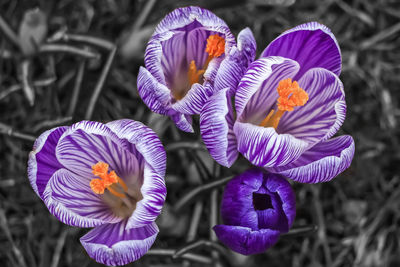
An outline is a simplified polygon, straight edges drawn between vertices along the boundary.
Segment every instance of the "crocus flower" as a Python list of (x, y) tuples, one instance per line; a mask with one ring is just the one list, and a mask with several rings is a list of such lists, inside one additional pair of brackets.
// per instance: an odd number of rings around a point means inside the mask
[(159, 230), (154, 221), (161, 211), (166, 195), (166, 190), (164, 178), (166, 165), (166, 157), (164, 149), (156, 134), (149, 128), (138, 122), (127, 120), (118, 120), (105, 124), (88, 121), (79, 122), (69, 127), (59, 127), (46, 131), (36, 140), (28, 162), (28, 176), (33, 189), (42, 200), (52, 214), (65, 224), (78, 227), (95, 227), (80, 239), (89, 256), (98, 262), (108, 265), (123, 265), (138, 259), (147, 252), (154, 242)]
[(341, 67), (341, 55), (336, 39), (329, 29), (323, 25), (313, 22), (298, 26), (285, 32), (273, 41), (264, 51), (261, 58), (252, 63), (240, 81), (233, 100), (228, 89), (217, 91), (206, 103), (200, 115), (200, 127), (203, 139), (211, 154), (220, 164), (230, 167), (236, 159), (239, 152), (253, 164), (265, 168), (270, 172), (278, 173), (297, 181), (307, 183), (325, 182), (330, 180), (350, 166), (354, 153), (354, 139), (348, 135), (331, 138), (339, 129), (345, 118), (346, 106), (343, 85), (338, 77)]
[(251, 169), (231, 179), (225, 188), (221, 206), (221, 213), (224, 224), (214, 226), (214, 230), (220, 241), (234, 251), (245, 255), (261, 253), (266, 251), (270, 247), (276, 243), (281, 233), (286, 233), (292, 225), (296, 214), (295, 195), (290, 185), (285, 179), (278, 175), (265, 172), (260, 169)]
[(146, 68), (140, 67), (137, 83), (138, 91), (145, 104), (154, 112), (169, 116), (182, 131), (193, 132), (191, 115), (199, 114), (204, 102), (216, 91), (232, 84), (236, 85), (250, 62), (254, 60), (256, 46), (254, 38), (250, 30), (245, 29), (239, 33), (237, 46), (233, 36), (225, 22), (209, 11), (198, 7), (186, 7), (176, 9), (165, 17), (158, 25), (147, 46), (144, 59)]

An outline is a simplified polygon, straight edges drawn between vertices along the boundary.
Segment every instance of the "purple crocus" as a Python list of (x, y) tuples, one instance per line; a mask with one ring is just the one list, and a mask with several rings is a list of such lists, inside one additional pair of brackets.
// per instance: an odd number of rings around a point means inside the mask
[(285, 179), (278, 175), (265, 172), (260, 169), (251, 169), (231, 179), (225, 188), (221, 206), (221, 213), (224, 224), (214, 226), (214, 231), (221, 242), (233, 250), (244, 255), (255, 254), (264, 252), (270, 247), (276, 243), (281, 233), (286, 233), (292, 225), (296, 214), (295, 195), (290, 185)]
[(345, 118), (346, 106), (343, 85), (338, 77), (341, 69), (341, 56), (339, 47), (334, 36), (328, 28), (315, 22), (311, 22), (296, 27), (285, 32), (273, 41), (263, 52), (261, 58), (252, 63), (240, 81), (233, 99), (230, 89), (224, 89), (217, 92), (207, 101), (200, 115), (200, 126), (202, 137), (212, 156), (221, 164), (230, 167), (236, 159), (239, 152), (253, 164), (266, 169), (270, 172), (281, 174), (298, 182), (309, 183), (327, 182), (349, 167), (354, 154), (354, 139), (347, 135), (331, 138), (339, 129)]
[(197, 7), (184, 7), (175, 10), (167, 15), (158, 25), (147, 46), (144, 60), (146, 68), (140, 67), (137, 82), (138, 91), (145, 104), (154, 112), (169, 116), (182, 131), (193, 132), (191, 115), (199, 114), (202, 107), (210, 95), (217, 91), (233, 84), (235, 88), (249, 63), (254, 60), (256, 45), (251, 31), (247, 28), (239, 33), (237, 44), (226, 23), (210, 11)]
[(159, 230), (154, 221), (161, 211), (166, 195), (166, 190), (164, 178), (166, 165), (166, 157), (164, 149), (156, 134), (149, 128), (138, 122), (130, 120), (118, 120), (106, 124), (88, 121), (83, 121), (68, 127), (59, 127), (46, 131), (36, 140), (28, 162), (28, 176), (33, 189), (44, 202), (51, 213), (64, 223), (78, 227), (95, 227), (80, 239), (89, 256), (98, 262), (108, 265), (123, 265), (136, 260), (146, 253), (154, 242)]

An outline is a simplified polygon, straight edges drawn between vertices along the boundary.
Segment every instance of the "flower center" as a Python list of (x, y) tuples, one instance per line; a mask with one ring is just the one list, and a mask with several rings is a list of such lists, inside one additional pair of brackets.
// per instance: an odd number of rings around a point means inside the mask
[[(208, 36), (205, 52), (208, 53), (208, 58), (204, 64), (202, 69), (197, 69), (194, 59), (190, 62), (187, 74), (189, 83), (191, 87), (194, 83), (198, 83), (201, 79), (207, 68), (211, 60), (216, 57), (220, 57), (224, 53), (225, 49), (225, 39), (217, 34)], [(174, 96), (177, 101), (181, 99), (185, 96), (181, 93)]]
[(308, 94), (303, 89), (299, 87), (299, 85), (296, 80), (292, 82), (292, 78), (288, 78), (279, 82), (277, 89), (279, 96), (277, 100), (277, 112), (273, 108), (266, 117), (260, 124), (260, 126), (267, 127), (273, 127), (276, 129), (278, 125), (281, 118), (286, 111), (293, 111), (294, 107), (301, 106), (305, 105), (309, 99)]
[(253, 196), (253, 205), (255, 210), (265, 210), (271, 208), (273, 208), (271, 200), (271, 198), (268, 194), (256, 193), (254, 191)]
[(91, 180), (90, 185), (93, 192), (97, 194), (104, 194), (105, 190), (106, 189), (115, 196), (119, 198), (126, 198), (126, 194), (125, 194), (128, 190), (128, 188), (124, 181), (113, 171), (108, 172), (109, 164), (103, 162), (99, 162), (92, 166), (92, 173), (101, 179), (96, 178)]

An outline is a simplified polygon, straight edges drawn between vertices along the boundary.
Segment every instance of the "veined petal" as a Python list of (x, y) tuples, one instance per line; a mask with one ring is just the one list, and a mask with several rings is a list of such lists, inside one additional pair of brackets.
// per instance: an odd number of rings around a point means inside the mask
[(143, 199), (137, 202), (135, 210), (127, 222), (126, 229), (141, 227), (150, 223), (154, 222), (155, 220), (161, 212), (167, 193), (164, 177), (157, 172), (153, 170), (153, 168), (146, 163), (144, 171), (144, 175), (143, 184), (141, 188)]
[(107, 123), (106, 126), (117, 136), (121, 139), (125, 140), (134, 145), (138, 152), (143, 156), (145, 160), (160, 176), (164, 177), (165, 173), (166, 165), (166, 154), (163, 146), (157, 135), (151, 129), (140, 122), (135, 121), (126, 119), (121, 119), (123, 120), (118, 120)]
[[(296, 205), (295, 194), (289, 182), (282, 177), (274, 174), (269, 173), (264, 175), (267, 180), (266, 187), (270, 192), (274, 192), (278, 195), (280, 200), (276, 201), (281, 203), (283, 211), (285, 215), (287, 220), (285, 222), (287, 223), (287, 227), (282, 227), (287, 232), (292, 225), (294, 221), (296, 214)], [(285, 232), (282, 229), (281, 232)]]
[(238, 46), (231, 49), (230, 53), (225, 57), (220, 66), (217, 73), (215, 80), (214, 86), (216, 92), (224, 88), (230, 88), (230, 89), (234, 95), (239, 82), (246, 70), (250, 63), (254, 60), (256, 49), (256, 45), (254, 37), (250, 29), (246, 28), (240, 32), (238, 38)]
[(237, 121), (236, 122), (233, 129), (238, 143), (238, 151), (254, 165), (261, 167), (270, 167), (286, 165), (300, 157), (301, 154), (306, 150), (309, 145), (308, 143), (289, 134), (278, 134), (272, 126), (266, 128), (248, 123), (244, 123)]
[(143, 177), (143, 184), (141, 188), (141, 193), (144, 198), (137, 203), (136, 208), (127, 223), (127, 228), (140, 227), (154, 221), (160, 213), (165, 200), (166, 194), (165, 180), (164, 180), (166, 164), (166, 156), (165, 151), (158, 137), (151, 129), (139, 122), (124, 119), (108, 123), (107, 125), (119, 138), (124, 139), (133, 144), (134, 144), (138, 152), (142, 155), (145, 161)]
[(258, 191), (263, 182), (263, 175), (262, 171), (255, 169), (250, 169), (236, 176), (226, 185), (221, 203), (221, 216), (225, 224), (230, 225), (236, 225), (246, 227), (253, 229), (258, 229), (258, 218), (257, 213), (254, 209), (253, 204), (253, 193)]
[(194, 83), (191, 88), (185, 96), (185, 97), (178, 101), (174, 103), (171, 107), (172, 109), (178, 113), (180, 113), (188, 115), (192, 115), (199, 114), (202, 108), (212, 92), (210, 90), (206, 90), (210, 88), (211, 87), (206, 87), (197, 83)]
[(90, 257), (102, 264), (114, 266), (127, 264), (136, 260), (143, 256), (150, 248), (153, 244), (159, 231), (158, 227), (154, 222), (143, 227), (126, 230), (126, 221), (114, 224), (107, 224), (98, 226), (79, 239)]
[(290, 59), (279, 57), (270, 57), (266, 58), (262, 58), (255, 61), (250, 65), (239, 84), (236, 92), (235, 105), (237, 113), (237, 117), (240, 121), (258, 124), (267, 116), (269, 112), (274, 106), (279, 96), (276, 89), (280, 81), (295, 76), (299, 68), (298, 63)]
[(221, 242), (234, 251), (240, 253), (244, 255), (249, 255), (253, 254), (262, 253), (266, 251), (270, 247), (276, 243), (279, 237), (280, 232), (276, 230), (266, 229), (262, 229), (254, 231), (247, 227), (224, 225), (217, 225), (212, 228)]
[(178, 114), (170, 116), (173, 121), (178, 128), (183, 131), (193, 133), (194, 131), (192, 125), (192, 119), (190, 116), (190, 115), (181, 114)]
[(92, 227), (103, 224), (110, 223), (115, 223), (121, 221), (122, 219), (113, 214), (109, 206), (106, 205), (101, 199), (100, 195), (94, 193), (89, 186), (90, 178), (77, 175), (66, 169), (61, 169), (55, 172), (49, 181), (43, 193), (43, 200), (50, 212), (62, 222), (71, 226), (84, 227)]
[(341, 54), (340, 49), (335, 37), (329, 28), (316, 22), (310, 22), (298, 26), (292, 29), (286, 31), (269, 44), (267, 48), (262, 53), (261, 57), (276, 56), (280, 56), (292, 59), (298, 62), (301, 68), (295, 79), (299, 79), (305, 72), (312, 68), (324, 68), (331, 71), (337, 75), (339, 75), (341, 71)]
[(152, 111), (160, 114), (167, 115), (169, 111), (170, 107), (171, 99), (171, 91), (163, 84), (158, 81), (146, 68), (140, 67), (138, 75), (137, 82), (138, 91), (140, 96), (144, 102)]
[(340, 136), (317, 144), (307, 151), (297, 160), (285, 166), (270, 168), (267, 170), (269, 171), (283, 175), (298, 182), (305, 183), (316, 183), (329, 181), (349, 167), (353, 158), (355, 146), (353, 138), (350, 136)]
[(256, 41), (252, 32), (250, 28), (246, 28), (240, 31), (238, 37), (237, 36), (238, 41), (237, 45), (238, 49), (246, 59), (247, 61), (247, 66), (252, 62), (254, 61), (256, 53), (256, 50), (257, 46)]
[(66, 131), (67, 127), (58, 127), (47, 131), (40, 135), (38, 139), (35, 142), (32, 150), (29, 155), (28, 166), (28, 176), (32, 187), (38, 196), (41, 198), (48, 182), (53, 174), (59, 169), (63, 167), (58, 161), (55, 155), (55, 149), (57, 145), (58, 141), (64, 132)]
[(125, 172), (125, 162), (133, 162), (136, 156), (129, 152), (127, 144), (114, 133), (104, 124), (97, 122), (87, 121), (83, 121), (75, 124), (68, 128), (60, 138), (57, 146), (55, 152), (57, 159), (65, 168), (78, 175), (89, 179), (88, 186), (91, 178), (95, 178), (92, 172), (92, 166), (99, 162), (104, 162), (110, 165), (110, 169), (115, 170), (118, 176)]
[(296, 107), (294, 111), (286, 112), (282, 117), (277, 128), (278, 133), (287, 133), (308, 142), (310, 146), (315, 144), (322, 140), (325, 140), (336, 132), (344, 121), (346, 108), (345, 103), (345, 97), (342, 83), (335, 74), (327, 70), (318, 68), (308, 70), (299, 81), (299, 86), (307, 92), (309, 99), (305, 105), (300, 107)]
[(188, 6), (190, 7), (185, 7), (176, 9), (167, 15), (157, 26), (154, 35), (174, 30), (186, 30), (194, 27), (193, 22), (196, 22), (205, 29), (209, 31), (222, 32), (225, 36), (228, 46), (235, 43), (233, 35), (230, 32), (228, 27), (224, 21), (208, 10), (193, 6)]
[(234, 118), (231, 96), (229, 92), (229, 88), (227, 88), (215, 93), (205, 104), (200, 115), (200, 129), (202, 138), (212, 157), (220, 164), (227, 167), (231, 166), (237, 158), (238, 155), (236, 138), (233, 132), (233, 128)]

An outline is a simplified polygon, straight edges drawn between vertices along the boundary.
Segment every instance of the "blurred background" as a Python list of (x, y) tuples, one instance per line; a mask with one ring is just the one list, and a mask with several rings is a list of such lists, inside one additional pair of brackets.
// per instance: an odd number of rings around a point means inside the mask
[[(155, 130), (167, 149), (168, 162), (166, 179), (168, 194), (164, 210), (158, 221), (161, 231), (150, 253), (130, 266), (314, 266), (358, 266), (363, 267), (384, 266), (393, 267), (400, 266), (400, 132), (399, 128), (400, 108), (400, 0), (319, 0), (224, 0), (186, 1), (156, 0), (140, 1), (120, 0), (44, 1), (0, 0), (0, 266), (42, 267), (71, 266), (100, 266), (87, 256), (78, 239), (88, 230), (69, 227), (56, 220), (31, 188), (27, 176), (27, 158), (35, 139), (45, 130), (87, 119), (105, 122), (122, 118), (129, 118), (143, 122)], [(297, 215), (293, 229), (318, 229), (284, 235), (276, 245), (263, 254), (247, 257), (230, 252), (217, 243), (210, 227), (219, 221), (218, 210), (224, 183), (219, 179), (246, 170), (250, 165), (242, 158), (230, 169), (219, 167), (204, 149), (198, 131), (198, 119), (195, 119), (196, 134), (186, 134), (177, 130), (170, 120), (150, 112), (138, 96), (136, 86), (137, 69), (142, 65), (145, 46), (157, 23), (169, 12), (179, 6), (196, 5), (209, 9), (225, 20), (235, 35), (244, 27), (249, 27), (256, 37), (259, 54), (267, 44), (285, 30), (307, 21), (317, 21), (328, 26), (335, 35), (341, 47), (343, 58), (343, 69), (340, 77), (344, 84), (347, 103), (347, 117), (339, 133), (352, 135), (356, 143), (356, 153), (351, 167), (331, 182), (317, 185), (293, 183), (297, 202)], [(170, 256), (182, 248), (184, 253), (174, 259)], [(192, 248), (187, 246), (197, 240), (201, 241)], [(188, 197), (196, 189), (202, 192)], [(206, 187), (213, 182), (213, 189)], [(32, 45), (32, 37), (38, 45)]]

